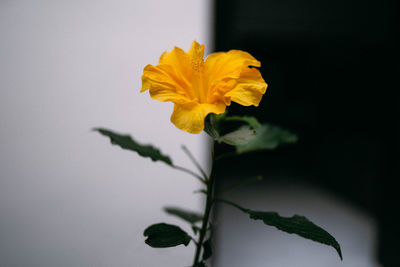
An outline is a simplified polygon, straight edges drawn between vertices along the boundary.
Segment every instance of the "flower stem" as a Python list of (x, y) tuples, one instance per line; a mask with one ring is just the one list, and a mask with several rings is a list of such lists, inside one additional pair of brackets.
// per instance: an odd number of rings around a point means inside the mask
[(204, 178), (190, 170), (186, 168), (179, 166), (175, 165), (171, 165), (174, 169), (182, 171), (187, 173), (191, 175), (199, 180), (203, 183), (206, 184), (206, 180), (205, 182)]
[(248, 178), (240, 181), (236, 183), (232, 184), (227, 187), (223, 188), (222, 190), (215, 193), (216, 196), (218, 196), (222, 193), (226, 192), (241, 186), (261, 181), (264, 178), (260, 175), (257, 176)]
[(194, 258), (193, 267), (194, 267), (199, 263), (200, 255), (202, 248), (203, 243), (207, 232), (209, 219), (213, 203), (214, 182), (214, 178), (213, 171), (211, 171), (210, 177), (207, 181), (206, 186), (206, 202), (205, 209), (203, 217), (202, 224), (201, 228), (199, 232), (199, 237), (198, 241), (196, 245), (196, 249)]
[(181, 145), (182, 149), (189, 158), (194, 164), (198, 170), (199, 170), (202, 175), (204, 179), (207, 179), (207, 175), (201, 166), (194, 157), (188, 148), (184, 145)]

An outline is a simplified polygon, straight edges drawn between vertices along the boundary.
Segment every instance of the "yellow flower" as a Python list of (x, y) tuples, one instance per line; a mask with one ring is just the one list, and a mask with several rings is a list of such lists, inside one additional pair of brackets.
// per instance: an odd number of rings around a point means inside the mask
[(220, 114), (225, 112), (226, 107), (233, 101), (245, 106), (257, 106), (266, 90), (267, 86), (260, 73), (255, 67), (260, 67), (261, 63), (248, 53), (240, 50), (231, 50), (227, 52), (221, 52), (213, 53), (203, 60), (205, 46), (193, 41), (191, 48), (187, 53), (176, 46), (171, 52), (165, 52), (161, 55), (158, 66), (148, 65), (144, 68), (141, 93), (149, 89), (151, 98), (161, 101), (170, 101), (174, 103), (174, 110), (171, 117), (172, 123), (181, 130), (196, 134), (201, 132), (204, 128), (204, 119), (210, 113)]

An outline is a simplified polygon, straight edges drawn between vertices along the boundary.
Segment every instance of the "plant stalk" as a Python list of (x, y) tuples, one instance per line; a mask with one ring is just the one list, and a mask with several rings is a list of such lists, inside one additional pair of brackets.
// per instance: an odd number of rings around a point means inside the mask
[(202, 224), (199, 234), (199, 238), (197, 243), (196, 245), (196, 249), (194, 258), (193, 267), (194, 267), (199, 263), (200, 255), (202, 248), (203, 243), (206, 236), (208, 225), (210, 215), (213, 203), (214, 181), (214, 179), (213, 170), (212, 170), (209, 178), (206, 185), (207, 188), (206, 193), (206, 202), (205, 209), (203, 217)]

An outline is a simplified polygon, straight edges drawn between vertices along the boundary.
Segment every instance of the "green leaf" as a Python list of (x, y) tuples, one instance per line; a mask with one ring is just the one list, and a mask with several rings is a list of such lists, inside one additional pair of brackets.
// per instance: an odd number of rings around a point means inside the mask
[(275, 149), (278, 145), (288, 143), (295, 143), (298, 139), (296, 135), (292, 133), (277, 126), (266, 124), (264, 124), (259, 127), (255, 129), (255, 137), (248, 142), (244, 144), (240, 144), (236, 145), (236, 151), (238, 154), (255, 151), (262, 150), (271, 149)]
[(159, 224), (154, 224), (148, 227), (144, 232), (144, 236), (148, 238), (145, 241), (145, 243), (152, 247), (157, 248), (161, 248), (172, 247), (177, 246), (182, 244), (187, 246), (191, 240), (191, 237), (187, 233), (177, 226), (169, 224), (163, 223), (157, 223)]
[(249, 214), (250, 218), (256, 220), (261, 220), (267, 225), (273, 226), (282, 231), (292, 234), (296, 234), (304, 238), (308, 239), (331, 246), (336, 250), (339, 255), (342, 261), (343, 259), (340, 246), (336, 239), (326, 231), (320, 227), (316, 225), (303, 216), (295, 215), (291, 217), (283, 217), (275, 212), (271, 212), (253, 211), (249, 209), (244, 208), (233, 202), (223, 199), (216, 198), (215, 201), (225, 203), (234, 207), (240, 210), (245, 213)]
[(197, 225), (192, 225), (192, 229), (195, 235), (197, 235), (197, 233), (201, 230), (200, 227), (196, 226)]
[(206, 264), (203, 262), (198, 262), (200, 263), (196, 263), (193, 267), (206, 267)]
[(202, 193), (206, 195), (207, 195), (207, 191), (204, 189), (201, 189), (193, 191), (193, 193)]
[(256, 131), (253, 127), (246, 125), (243, 126), (236, 130), (226, 134), (218, 138), (217, 140), (219, 143), (223, 142), (230, 145), (237, 146), (248, 144), (253, 139), (256, 137)]
[(203, 260), (206, 260), (211, 257), (213, 253), (212, 250), (211, 239), (206, 240), (203, 244)]
[(169, 156), (163, 155), (160, 150), (156, 148), (151, 145), (142, 145), (133, 140), (129, 135), (122, 135), (103, 128), (95, 128), (94, 130), (107, 137), (109, 137), (112, 144), (120, 146), (123, 149), (134, 151), (143, 157), (148, 157), (155, 161), (161, 161), (169, 165), (173, 165), (172, 161)]
[(297, 136), (294, 134), (277, 126), (266, 124), (260, 124), (255, 117), (247, 116), (224, 116), (219, 119), (222, 122), (239, 121), (247, 124), (234, 131), (217, 138), (216, 140), (221, 143), (221, 141), (230, 145), (236, 146), (236, 152), (239, 154), (253, 151), (269, 149), (274, 149), (280, 144), (297, 142)]
[(203, 217), (202, 215), (195, 212), (193, 212), (179, 208), (175, 207), (165, 207), (164, 210), (167, 213), (174, 216), (179, 217), (179, 218), (188, 222), (191, 224), (195, 224), (197, 222), (201, 221)]
[(248, 210), (245, 212), (249, 214), (251, 219), (257, 220), (261, 220), (267, 225), (273, 226), (282, 231), (292, 234), (296, 234), (304, 238), (308, 239), (331, 246), (337, 251), (341, 260), (343, 259), (340, 246), (336, 239), (326, 231), (320, 227), (316, 225), (303, 216), (295, 215), (291, 217), (281, 217), (278, 213), (274, 212), (264, 212)]
[(246, 123), (250, 126), (254, 128), (257, 128), (261, 126), (261, 125), (258, 120), (254, 117), (250, 116), (231, 116), (229, 117), (225, 117), (224, 120), (227, 121), (241, 121)]

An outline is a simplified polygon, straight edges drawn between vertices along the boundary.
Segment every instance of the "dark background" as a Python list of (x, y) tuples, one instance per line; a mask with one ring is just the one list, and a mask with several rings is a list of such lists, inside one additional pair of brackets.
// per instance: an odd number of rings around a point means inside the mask
[[(298, 134), (299, 141), (298, 145), (282, 147), (274, 151), (254, 153), (233, 161), (222, 162), (219, 169), (236, 173), (240, 170), (251, 170), (255, 175), (264, 174), (294, 175), (305, 182), (319, 186), (343, 197), (361, 209), (376, 216), (378, 224), (379, 261), (385, 266), (400, 266), (400, 246), (396, 239), (400, 238), (398, 209), (399, 197), (397, 183), (399, 176), (399, 146), (398, 107), (399, 47), (396, 39), (399, 35), (399, 1), (317, 1), (273, 0), (263, 1), (217, 0), (215, 4), (215, 51), (238, 49), (248, 51), (262, 63), (261, 72), (269, 87), (259, 107), (250, 109), (233, 104), (230, 109), (231, 114), (255, 115), (260, 121), (277, 124)], [(217, 152), (227, 148), (217, 147)]]

